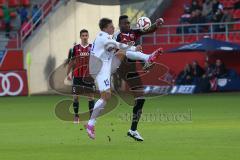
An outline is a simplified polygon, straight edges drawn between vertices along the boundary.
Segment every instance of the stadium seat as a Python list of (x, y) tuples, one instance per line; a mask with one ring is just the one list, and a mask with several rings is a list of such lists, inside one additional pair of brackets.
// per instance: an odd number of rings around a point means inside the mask
[(153, 37), (144, 37), (143, 40), (143, 44), (153, 44)]
[(29, 6), (30, 4), (30, 0), (21, 0), (21, 4), (24, 6)]
[(235, 10), (233, 16), (233, 18), (240, 18), (240, 10)]
[(231, 33), (229, 33), (229, 41), (235, 42), (239, 43), (240, 41), (240, 34), (235, 32)]
[(218, 34), (214, 34), (213, 37), (215, 39), (225, 41), (226, 39), (226, 35), (222, 33), (216, 33)]
[(15, 12), (11, 12), (10, 14), (11, 18), (15, 18), (17, 15), (17, 13)]
[(235, 10), (233, 9), (228, 9), (229, 14), (233, 15)]
[(238, 24), (234, 24), (233, 29), (233, 30), (237, 31), (235, 30), (240, 30), (240, 23)]
[(4, 0), (0, 0), (0, 6), (4, 6), (2, 5), (6, 4), (6, 1)]
[(197, 36), (195, 35), (186, 35), (184, 38), (184, 42), (191, 43), (197, 40)]
[(9, 0), (8, 2), (8, 6), (11, 7), (15, 7), (19, 6), (19, 1), (17, 0)]
[(180, 36), (171, 36), (170, 39), (170, 43), (181, 43), (182, 41), (182, 37)]
[(168, 43), (168, 40), (166, 36), (157, 36), (156, 39), (156, 44), (164, 44)]
[(222, 3), (224, 7), (225, 8), (229, 8), (233, 7), (233, 2), (231, 1), (223, 1)]

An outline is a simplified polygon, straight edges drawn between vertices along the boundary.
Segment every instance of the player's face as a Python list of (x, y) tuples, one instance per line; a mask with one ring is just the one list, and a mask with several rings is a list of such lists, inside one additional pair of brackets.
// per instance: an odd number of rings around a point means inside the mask
[(121, 32), (129, 32), (130, 30), (130, 23), (127, 17), (126, 19), (122, 19), (119, 24), (119, 25)]
[(109, 23), (111, 24), (108, 24), (107, 28), (105, 30), (108, 34), (113, 35), (114, 33), (115, 28), (114, 27), (113, 23)]
[(82, 33), (80, 37), (80, 38), (83, 43), (87, 43), (89, 38), (89, 34), (87, 33)]

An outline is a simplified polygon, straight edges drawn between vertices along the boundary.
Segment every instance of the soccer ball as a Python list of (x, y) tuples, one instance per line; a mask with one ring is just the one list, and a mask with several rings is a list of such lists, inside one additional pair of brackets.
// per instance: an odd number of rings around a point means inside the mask
[(147, 30), (151, 25), (151, 20), (147, 17), (140, 17), (137, 21), (137, 28), (138, 28), (144, 31), (145, 30)]

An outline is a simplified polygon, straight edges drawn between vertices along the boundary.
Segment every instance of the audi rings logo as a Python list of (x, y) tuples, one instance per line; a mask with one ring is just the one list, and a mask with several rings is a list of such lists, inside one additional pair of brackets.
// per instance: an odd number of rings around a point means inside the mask
[[(16, 73), (11, 72), (9, 73), (4, 74), (0, 73), (0, 82), (1, 86), (0, 88), (2, 88), (2, 91), (0, 91), (0, 96), (5, 96), (7, 95), (12, 96), (16, 96), (20, 94), (23, 90), (24, 84), (22, 79), (21, 76)], [(19, 87), (14, 91), (9, 90), (11, 89), (12, 82), (11, 84), (10, 78), (14, 78), (18, 80), (19, 84)]]

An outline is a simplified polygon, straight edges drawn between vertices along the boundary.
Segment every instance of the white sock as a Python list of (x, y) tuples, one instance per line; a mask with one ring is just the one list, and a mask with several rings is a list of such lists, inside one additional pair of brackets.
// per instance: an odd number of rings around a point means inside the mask
[(138, 60), (147, 61), (149, 59), (150, 55), (145, 54), (141, 52), (131, 51), (126, 51), (126, 54), (127, 58), (131, 59), (132, 60)]
[(96, 122), (96, 118), (99, 116), (101, 111), (103, 110), (105, 105), (106, 105), (106, 101), (102, 100), (104, 99), (100, 99), (95, 103), (91, 118), (90, 119), (88, 122), (88, 125), (93, 126), (94, 126)]

